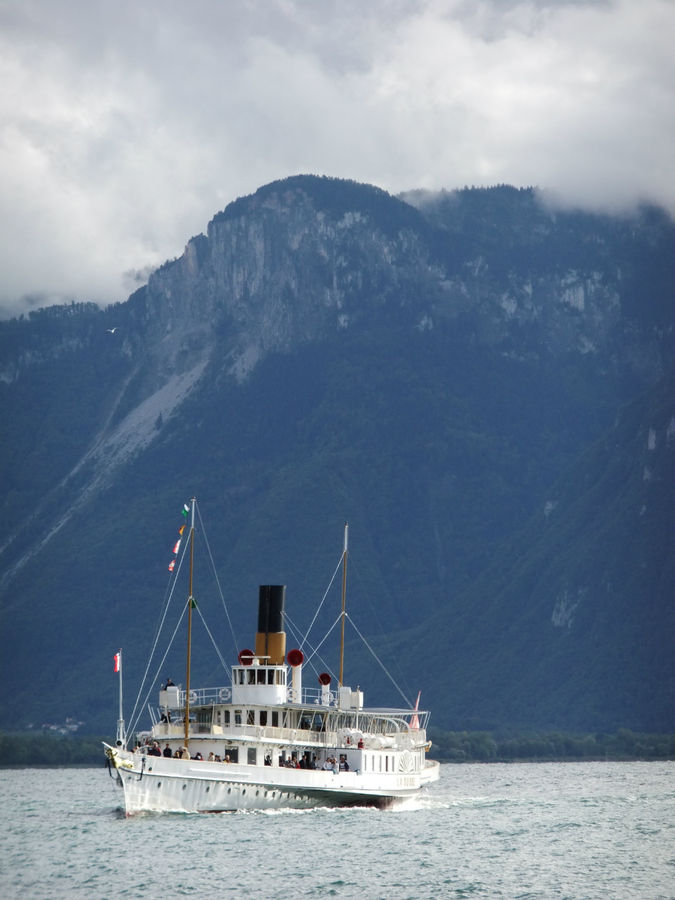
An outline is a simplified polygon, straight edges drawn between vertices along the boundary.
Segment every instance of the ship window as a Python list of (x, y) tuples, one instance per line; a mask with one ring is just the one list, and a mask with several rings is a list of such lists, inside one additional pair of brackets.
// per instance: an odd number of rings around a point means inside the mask
[(242, 669), (237, 672), (237, 679), (239, 684), (244, 684), (245, 682), (245, 673), (243, 669)]
[(285, 671), (281, 669), (276, 669), (276, 683), (280, 685), (285, 684)]
[(242, 721), (242, 711), (240, 710), (234, 710), (235, 725), (241, 725)]
[(379, 759), (379, 771), (382, 772), (382, 756), (380, 756)]
[(248, 674), (247, 683), (250, 684), (255, 684), (255, 671), (253, 670), (249, 670), (247, 674)]
[(385, 756), (385, 771), (389, 771), (389, 755)]
[(238, 748), (229, 748), (224, 756), (229, 757), (229, 763), (238, 763)]
[(230, 711), (225, 709), (224, 714), (224, 723), (228, 725), (230, 724)]
[(278, 711), (272, 711), (272, 726), (274, 727), (278, 727), (279, 722), (279, 718)]
[(253, 747), (249, 747), (247, 755), (247, 761), (249, 765), (257, 765), (257, 750)]
[(267, 715), (268, 715), (266, 710), (261, 710), (259, 714), (259, 723), (262, 727), (267, 725)]
[(255, 723), (255, 714), (254, 710), (248, 710), (247, 713), (247, 725), (254, 725)]
[(266, 673), (264, 669), (258, 669), (257, 674), (257, 683), (260, 684), (265, 684), (266, 678)]
[(274, 669), (268, 669), (267, 674), (267, 683), (270, 685), (274, 684), (274, 682), (275, 674)]

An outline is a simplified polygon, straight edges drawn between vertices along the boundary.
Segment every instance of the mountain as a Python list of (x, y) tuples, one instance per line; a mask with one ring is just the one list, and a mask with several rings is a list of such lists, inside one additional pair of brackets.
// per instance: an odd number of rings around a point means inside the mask
[[(675, 226), (665, 213), (649, 206), (623, 218), (549, 209), (535, 190), (502, 187), (394, 197), (369, 185), (302, 175), (271, 184), (231, 204), (125, 302), (101, 310), (91, 303), (52, 307), (0, 325), (0, 376), (3, 539), (0, 544), (3, 696), (0, 727), (79, 719), (90, 729), (109, 729), (116, 714), (116, 684), (109, 669), (113, 651), (124, 647), (126, 692), (141, 681), (155, 623), (173, 579), (166, 569), (184, 501), (196, 494), (210, 543), (197, 551), (218, 563), (218, 583), (207, 580), (200, 562), (196, 594), (202, 615), (218, 614), (228, 663), (252, 640), (258, 583), (287, 583), (289, 615), (302, 631), (309, 623), (339, 560), (343, 520), (350, 523), (349, 604), (351, 616), (410, 698), (420, 687), (438, 726), (673, 729), (675, 663), (672, 658), (673, 528)], [(367, 686), (367, 702), (397, 703), (397, 692), (350, 630), (346, 680)], [(226, 683), (218, 661), (195, 653), (195, 678)], [(182, 677), (181, 648), (173, 646), (156, 677)], [(334, 639), (325, 664), (335, 668)], [(234, 634), (223, 615), (220, 584)]]

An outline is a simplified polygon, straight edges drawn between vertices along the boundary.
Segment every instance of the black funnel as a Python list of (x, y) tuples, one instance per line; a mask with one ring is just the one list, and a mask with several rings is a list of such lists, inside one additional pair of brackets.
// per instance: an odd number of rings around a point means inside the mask
[(284, 624), (285, 585), (260, 585), (259, 591), (258, 633), (264, 634), (284, 632)]

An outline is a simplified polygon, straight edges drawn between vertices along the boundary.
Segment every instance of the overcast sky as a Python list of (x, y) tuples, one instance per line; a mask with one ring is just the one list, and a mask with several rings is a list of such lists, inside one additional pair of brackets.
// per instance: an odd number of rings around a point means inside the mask
[(675, 0), (211, 0), (0, 0), (0, 316), (68, 299), (108, 302), (125, 299), (155, 265), (180, 254), (186, 242), (230, 201), (274, 179), (305, 172), (353, 178), (396, 192), (417, 187), (432, 189), (505, 183), (545, 187), (566, 203), (620, 211), (643, 199), (659, 202), (675, 214)]

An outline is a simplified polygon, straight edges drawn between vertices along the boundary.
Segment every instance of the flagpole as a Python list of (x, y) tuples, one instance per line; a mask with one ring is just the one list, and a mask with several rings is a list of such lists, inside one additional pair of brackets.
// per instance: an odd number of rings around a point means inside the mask
[(342, 587), (341, 631), (339, 673), (339, 679), (338, 683), (339, 687), (343, 685), (344, 649), (345, 623), (346, 607), (346, 587), (347, 565), (348, 539), (348, 523), (345, 523), (344, 530), (343, 558)]
[(121, 647), (118, 651), (118, 663), (119, 685), (119, 708), (116, 741), (119, 746), (126, 747), (126, 742), (125, 725), (123, 715), (123, 694), (122, 671), (122, 651)]
[(192, 611), (194, 602), (193, 597), (193, 573), (194, 551), (194, 531), (196, 498), (192, 497), (191, 502), (190, 552), (189, 580), (188, 601), (188, 616), (186, 670), (186, 684), (184, 714), (184, 745), (187, 749), (189, 745), (189, 703), (190, 687), (191, 653)]

